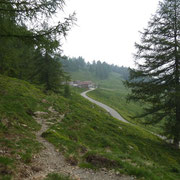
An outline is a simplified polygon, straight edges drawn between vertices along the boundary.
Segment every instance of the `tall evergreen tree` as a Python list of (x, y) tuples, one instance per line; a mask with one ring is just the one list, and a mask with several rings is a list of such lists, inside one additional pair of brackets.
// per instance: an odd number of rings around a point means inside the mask
[(30, 81), (34, 83), (43, 84), (46, 90), (58, 91), (63, 78), (64, 78), (64, 73), (62, 69), (61, 64), (55, 57), (54, 59), (56, 53), (62, 53), (58, 50), (61, 46), (60, 39), (65, 36), (70, 29), (72, 25), (74, 19), (74, 15), (70, 16), (59, 22), (55, 25), (50, 21), (53, 15), (63, 10), (64, 0), (1, 0), (0, 3), (0, 73), (10, 76)]
[(127, 99), (136, 101), (147, 102), (149, 106), (145, 108), (143, 116), (152, 114), (150, 123), (156, 123), (162, 121), (166, 121), (164, 129), (167, 135), (174, 140), (174, 145), (178, 147), (180, 140), (180, 0), (164, 0), (160, 3), (157, 11), (150, 21), (147, 28), (142, 33), (141, 43), (135, 45), (137, 52), (135, 56), (135, 62), (137, 66), (137, 69), (131, 69), (130, 81), (126, 81), (125, 83), (128, 87), (132, 89), (132, 92)]

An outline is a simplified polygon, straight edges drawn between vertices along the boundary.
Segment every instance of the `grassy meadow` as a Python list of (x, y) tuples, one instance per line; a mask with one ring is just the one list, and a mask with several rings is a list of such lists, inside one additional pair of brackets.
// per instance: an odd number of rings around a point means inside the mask
[(167, 145), (167, 144), (157, 137), (139, 127), (120, 122), (110, 116), (102, 109), (76, 94), (73, 94), (69, 100), (69, 111), (61, 123), (58, 123), (51, 126), (48, 131), (43, 134), (43, 137), (56, 146), (59, 151), (63, 152), (68, 162), (74, 165), (79, 165), (79, 167), (97, 169), (102, 168), (113, 169), (121, 173), (135, 176), (139, 179), (159, 180), (170, 179), (180, 179), (180, 150), (175, 150)]
[[(104, 168), (125, 174), (135, 176), (139, 179), (156, 180), (180, 180), (180, 150), (175, 150), (163, 141), (157, 137), (139, 127), (121, 122), (113, 118), (105, 111), (82, 97), (77, 93), (73, 89), (70, 98), (65, 98), (61, 95), (52, 93), (44, 94), (40, 88), (23, 81), (3, 76), (0, 76), (0, 138), (0, 179), (5, 180), (13, 180), (17, 175), (25, 172), (24, 165), (30, 166), (34, 155), (40, 152), (42, 148), (41, 144), (37, 142), (35, 134), (41, 127), (33, 118), (34, 112), (39, 111), (48, 112), (48, 108), (51, 106), (61, 114), (65, 115), (61, 122), (53, 121), (48, 130), (41, 135), (54, 145), (56, 149), (63, 153), (67, 161), (74, 166), (77, 165), (83, 168), (90, 168), (96, 170)], [(69, 178), (56, 174), (49, 174), (46, 179), (50, 180), (57, 179), (67, 179)], [(110, 88), (108, 86), (104, 88)]]
[[(35, 132), (39, 130), (41, 127), (33, 118), (34, 112), (39, 111), (43, 111), (47, 112), (49, 107), (53, 105), (60, 113), (65, 112), (67, 108), (66, 99), (62, 97), (52, 94), (47, 95), (42, 92), (40, 88), (30, 84), (24, 81), (0, 75), (0, 180), (9, 180), (14, 178), (21, 173), (25, 174), (23, 169), (24, 165), (30, 165), (33, 157), (36, 154), (42, 149), (42, 145), (36, 140)], [(44, 103), (43, 100), (44, 98), (49, 103)]]
[[(146, 125), (142, 124), (144, 123), (146, 119), (144, 118), (138, 119), (140, 118), (135, 118), (133, 117), (137, 116), (143, 112), (143, 107), (148, 105), (144, 104), (141, 104), (137, 102), (136, 103), (132, 102), (127, 102), (126, 98), (128, 93), (130, 93), (130, 90), (124, 87), (123, 83), (123, 79), (120, 74), (115, 73), (111, 73), (108, 79), (102, 80), (97, 79), (94, 75), (88, 72), (86, 77), (86, 72), (82, 71), (77, 71), (79, 72), (73, 72), (71, 75), (73, 80), (82, 80), (80, 81), (90, 80), (95, 83), (96, 83), (98, 87), (97, 89), (93, 91), (88, 93), (88, 96), (110, 106), (111, 107), (121, 114), (124, 118), (134, 124), (136, 124), (144, 128), (152, 131), (156, 133), (162, 134), (162, 123), (157, 124), (156, 126)], [(76, 92), (79, 93), (83, 91), (75, 87)]]

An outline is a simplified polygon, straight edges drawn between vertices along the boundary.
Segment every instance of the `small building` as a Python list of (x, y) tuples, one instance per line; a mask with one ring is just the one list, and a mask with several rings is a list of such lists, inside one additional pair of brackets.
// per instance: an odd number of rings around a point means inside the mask
[(73, 81), (69, 82), (69, 86), (70, 85), (74, 87), (84, 88), (88, 89), (96, 87), (95, 86), (95, 84), (91, 81), (82, 81), (76, 80), (78, 81)]
[(93, 85), (92, 81), (82, 81), (84, 82), (80, 82), (78, 85), (78, 87), (83, 88), (87, 88), (88, 89), (93, 87)]

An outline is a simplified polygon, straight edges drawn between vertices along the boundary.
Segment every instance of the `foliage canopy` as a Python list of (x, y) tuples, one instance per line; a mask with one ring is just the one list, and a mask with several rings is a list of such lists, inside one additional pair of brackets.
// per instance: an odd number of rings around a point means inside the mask
[(61, 55), (61, 38), (67, 35), (67, 33), (71, 28), (75, 19), (74, 14), (60, 20), (56, 25), (52, 25), (52, 18), (61, 11), (62, 11), (65, 4), (64, 0), (36, 0), (38, 1), (30, 0), (25, 1), (23, 0), (2, 0), (0, 3), (0, 73), (10, 76), (30, 81), (30, 82), (44, 85), (46, 90), (50, 90), (57, 91), (64, 77), (64, 73), (61, 67), (61, 63), (55, 58), (57, 53)]

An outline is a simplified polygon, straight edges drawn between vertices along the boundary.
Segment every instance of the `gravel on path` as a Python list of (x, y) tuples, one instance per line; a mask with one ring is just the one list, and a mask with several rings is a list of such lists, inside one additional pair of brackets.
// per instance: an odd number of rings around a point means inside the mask
[[(47, 122), (48, 120), (43, 117), (44, 112), (35, 112), (36, 116), (34, 118), (36, 119), (38, 123), (42, 125), (41, 130), (36, 133), (37, 140), (44, 146), (43, 150), (39, 153), (33, 161), (29, 170), (29, 177), (23, 178), (21, 179), (28, 180), (42, 180), (50, 173), (58, 173), (66, 175), (71, 177), (72, 179), (77, 180), (134, 180), (135, 178), (131, 176), (126, 176), (112, 170), (110, 171), (105, 168), (102, 168), (102, 170), (96, 171), (89, 169), (83, 169), (77, 166), (73, 166), (67, 163), (66, 159), (64, 157), (52, 144), (47, 141), (41, 136), (43, 132), (47, 131), (47, 130), (49, 126)], [(58, 112), (55, 112), (52, 107), (48, 110), (52, 111), (49, 113), (58, 115)], [(60, 124), (60, 122), (63, 118), (64, 117), (59, 114), (61, 120), (58, 120)]]

